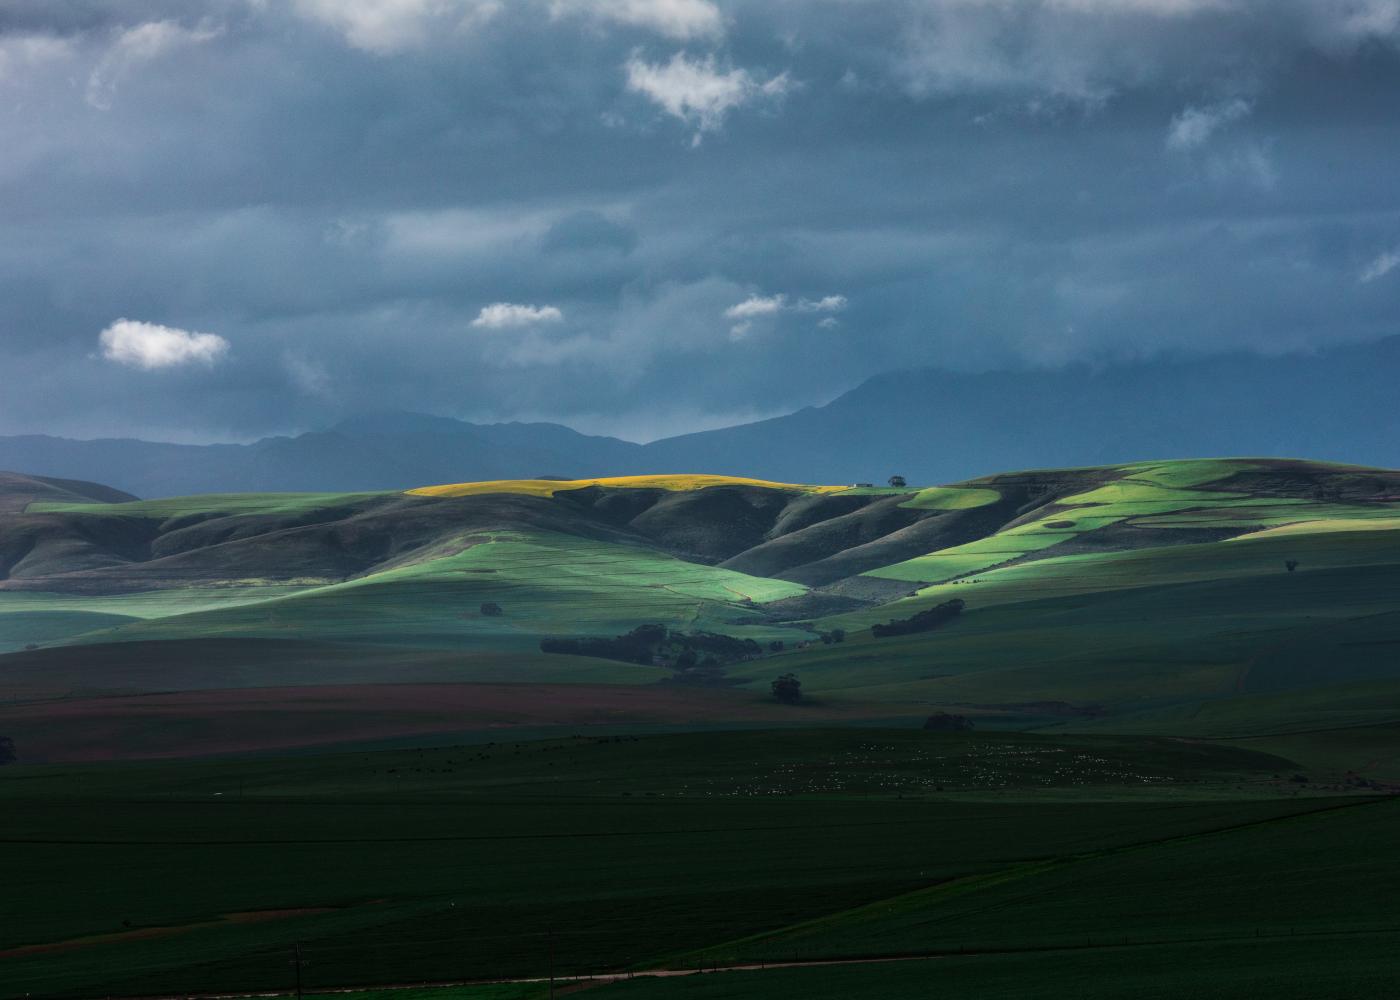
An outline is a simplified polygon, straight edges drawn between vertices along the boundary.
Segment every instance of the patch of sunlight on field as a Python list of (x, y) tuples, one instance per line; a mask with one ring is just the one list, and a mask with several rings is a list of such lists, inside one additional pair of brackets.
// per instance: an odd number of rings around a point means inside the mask
[(27, 513), (71, 513), (91, 515), (165, 519), (196, 514), (209, 516), (234, 515), (294, 514), (350, 504), (384, 495), (378, 491), (357, 493), (262, 493), (198, 495), (116, 503), (63, 503), (37, 502), (29, 505)]
[[(284, 598), (123, 626), (114, 638), (142, 639), (220, 636), (305, 638), (417, 645), (476, 645), (484, 647), (534, 649), (540, 635), (615, 635), (648, 621), (679, 629), (720, 631), (741, 638), (791, 637), (793, 631), (769, 624), (756, 605), (807, 592), (802, 585), (685, 561), (654, 550), (549, 532), (500, 531), (460, 537), (449, 551), (343, 583), (307, 590)], [(493, 616), (477, 613), (484, 602), (498, 603), (504, 612)]]
[(289, 585), (249, 585), (174, 589), (105, 596), (17, 591), (0, 593), (0, 652), (21, 649), (28, 645), (70, 640), (90, 633), (183, 615), (251, 605), (305, 592), (313, 587)]
[(159, 590), (104, 596), (27, 591), (0, 592), (0, 614), (50, 612), (101, 613), (140, 619), (152, 619), (274, 599), (304, 592), (309, 587), (293, 585), (252, 585), (245, 586), (221, 586)]
[(936, 582), (974, 573), (1015, 560), (1031, 552), (1050, 547), (1075, 536), (1075, 531), (1037, 531), (1005, 532), (959, 546), (955, 546), (870, 571), (864, 575), (885, 579)]
[(1186, 488), (1204, 485), (1238, 473), (1255, 469), (1257, 465), (1247, 461), (1212, 459), (1200, 460), (1184, 460), (1159, 463), (1142, 463), (1121, 467), (1133, 479), (1168, 488)]
[[(1400, 563), (1400, 535), (1386, 530), (1371, 535), (1368, 530), (1308, 532), (1301, 524), (1297, 532), (1266, 531), (1235, 538), (1227, 548), (1211, 543), (1056, 556), (983, 570), (967, 570), (965, 575), (976, 577), (922, 588), (917, 597), (900, 602), (901, 613), (893, 613), (889, 607), (825, 619), (822, 628), (838, 624), (848, 628), (868, 627), (870, 621), (902, 616), (957, 596), (977, 608), (1118, 590), (1235, 578), (1280, 575), (1287, 559), (1298, 559), (1304, 571)], [(929, 567), (943, 565), (936, 554), (909, 561), (892, 569), (921, 563)], [(1389, 529), (1400, 525), (1384, 521)]]
[(1137, 508), (1143, 505), (1169, 505), (1177, 508), (1191, 506), (1209, 506), (1218, 504), (1224, 501), (1249, 499), (1249, 495), (1241, 493), (1207, 492), (1158, 486), (1153, 483), (1121, 480), (1100, 486), (1093, 490), (1063, 498), (1060, 503), (1067, 506), (1096, 505), (1130, 505)]
[(1226, 541), (1239, 541), (1245, 539), (1257, 539), (1265, 537), (1286, 536), (1343, 532), (1359, 532), (1382, 531), (1400, 529), (1400, 516), (1390, 516), (1371, 518), (1325, 518), (1317, 520), (1298, 522), (1266, 528), (1260, 531)]
[(931, 487), (919, 491), (915, 497), (899, 505), (905, 508), (931, 510), (960, 510), (973, 509), (994, 503), (1001, 499), (1001, 495), (997, 490), (984, 488)]

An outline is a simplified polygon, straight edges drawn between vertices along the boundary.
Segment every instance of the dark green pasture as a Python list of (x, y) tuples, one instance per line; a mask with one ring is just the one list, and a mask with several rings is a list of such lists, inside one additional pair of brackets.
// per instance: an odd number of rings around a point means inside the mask
[[(1148, 738), (1068, 737), (839, 730), (580, 739), (266, 760), (3, 769), (0, 773), (5, 907), (0, 912), (0, 997), (63, 997), (291, 989), (293, 945), (301, 943), (306, 989), (645, 968), (686, 956), (740, 952), (749, 938), (815, 958), (836, 947), (802, 931), (888, 899), (902, 913), (910, 900), (946, 900), (969, 942), (1039, 948), (1058, 913), (1023, 911), (1004, 888), (1104, 866), (1108, 901), (1133, 897), (1133, 874), (1117, 867), (1158, 850), (1188, 850), (1185, 863), (1239, 865), (1236, 844), (1251, 831), (1304, 829), (1352, 815), (1373, 817), (1362, 831), (1330, 825), (1337, 848), (1367, 859), (1396, 814), (1390, 802), (1318, 796), (1285, 784), (1293, 760), (1253, 750)], [(1355, 920), (1368, 922), (1395, 873), (1383, 865), (1299, 883), (1294, 897), (1334, 915), (1336, 897), (1367, 900)], [(858, 940), (860, 949), (952, 946), (963, 942), (894, 925)], [(1082, 923), (1064, 923), (1076, 940), (1101, 890), (1093, 879), (1050, 883)], [(1236, 885), (1261, 890), (1312, 859), (1239, 868)], [(1150, 931), (1177, 939), (1198, 932), (1195, 915), (1168, 907)], [(1117, 932), (1133, 917), (1109, 906), (1101, 920)], [(975, 921), (965, 911), (979, 897), (990, 903)], [(1171, 878), (1157, 877), (1153, 891), (1176, 891)], [(1207, 930), (1229, 919), (1218, 910)]]
[[(1141, 945), (1100, 945), (1066, 950), (947, 956), (924, 960), (712, 973), (665, 979), (642, 978), (588, 989), (589, 1000), (853, 1000), (927, 1000), (939, 997), (962, 997), (980, 1000), (1241, 1000), (1362, 1000), (1393, 995), (1400, 981), (1400, 931)], [(436, 1000), (476, 1000), (474, 993), (442, 993)]]

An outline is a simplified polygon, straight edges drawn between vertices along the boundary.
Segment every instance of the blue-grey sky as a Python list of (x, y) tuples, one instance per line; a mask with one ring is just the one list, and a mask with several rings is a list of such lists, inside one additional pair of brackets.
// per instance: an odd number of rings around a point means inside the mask
[(173, 440), (239, 439), (324, 425), (349, 412), (396, 407), (478, 419), (549, 419), (641, 440), (822, 403), (870, 374), (918, 365), (979, 369), (1230, 350), (1287, 351), (1400, 334), (1400, 0), (103, 0), (0, 0), (0, 433), (125, 434)]

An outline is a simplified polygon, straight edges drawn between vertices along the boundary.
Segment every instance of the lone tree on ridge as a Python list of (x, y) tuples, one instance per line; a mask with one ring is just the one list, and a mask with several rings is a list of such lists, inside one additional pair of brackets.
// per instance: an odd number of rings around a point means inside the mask
[(901, 475), (893, 475), (889, 477), (888, 482), (889, 486), (895, 488), (902, 488), (907, 485), (905, 477)]

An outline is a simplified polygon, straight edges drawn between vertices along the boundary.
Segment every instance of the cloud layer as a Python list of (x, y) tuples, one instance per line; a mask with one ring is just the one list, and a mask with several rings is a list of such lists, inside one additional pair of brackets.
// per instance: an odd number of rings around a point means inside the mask
[[(1280, 352), (1400, 333), (1400, 199), (1392, 165), (1400, 159), (1400, 0), (538, 0), (7, 0), (0, 20), (0, 300), (0, 430), (230, 439), (318, 426), (365, 407), (421, 409), (478, 419), (546, 418), (643, 437), (819, 403), (877, 372), (922, 364), (978, 369), (1232, 350)], [(115, 317), (170, 318), (180, 329)], [(73, 400), (57, 417), (46, 400)]]

